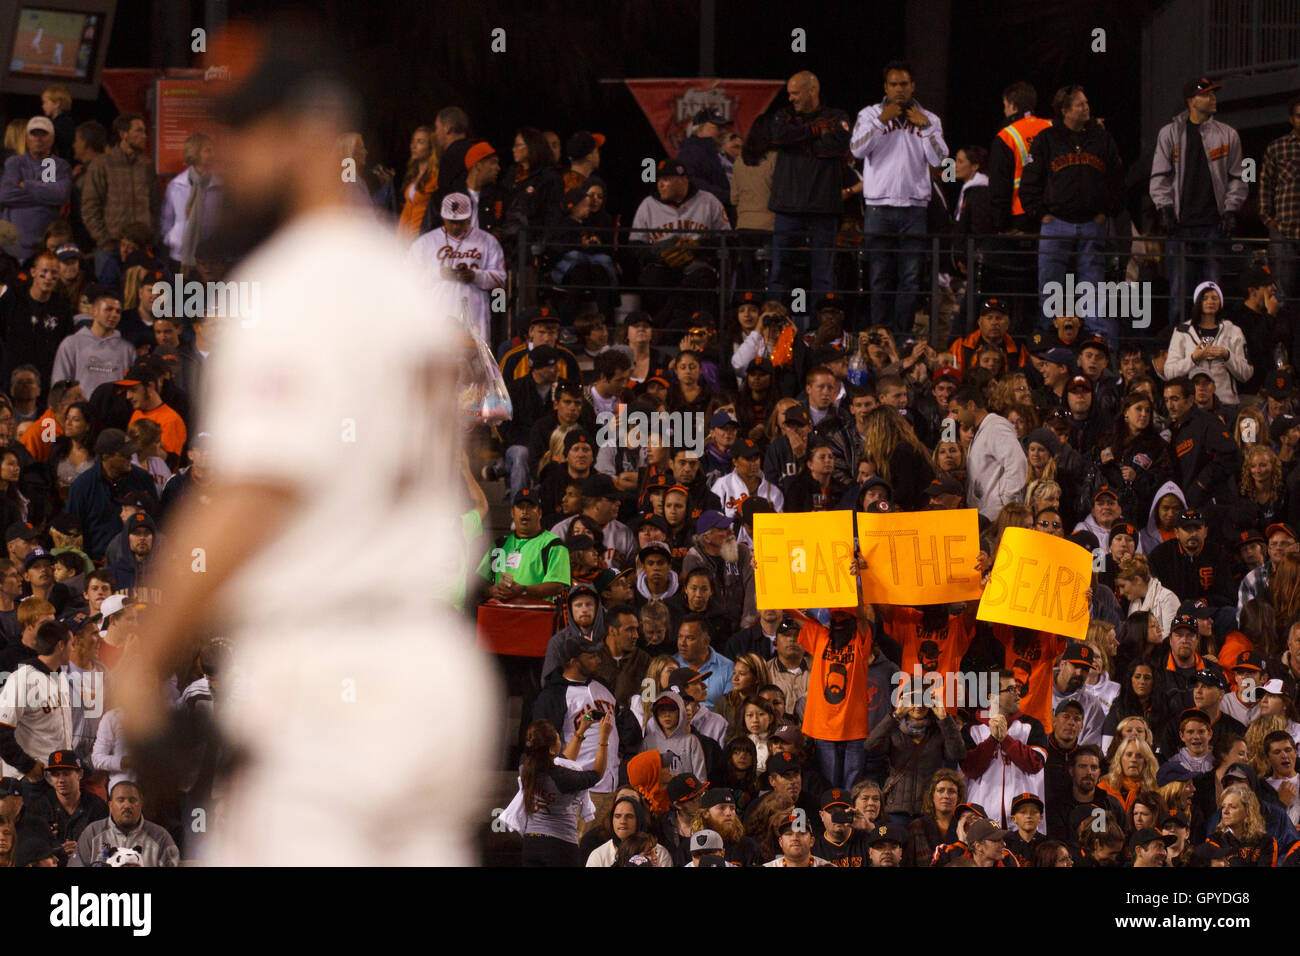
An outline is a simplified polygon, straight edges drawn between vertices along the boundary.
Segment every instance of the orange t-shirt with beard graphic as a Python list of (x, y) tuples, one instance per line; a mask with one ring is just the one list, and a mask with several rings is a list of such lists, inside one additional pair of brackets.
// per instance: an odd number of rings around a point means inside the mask
[(995, 624), (993, 628), (995, 637), (1003, 644), (1006, 652), (1004, 666), (1013, 672), (1021, 689), (1019, 708), (1021, 712), (1037, 719), (1049, 735), (1052, 731), (1052, 696), (1053, 666), (1056, 659), (1064, 650), (1068, 638), (1046, 632)]
[(969, 648), (975, 634), (974, 622), (964, 613), (956, 615), (944, 615), (942, 624), (936, 628), (928, 627), (923, 610), (909, 606), (885, 605), (877, 607), (888, 633), (902, 648), (900, 670), (910, 681), (919, 670), (921, 676), (937, 672), (945, 682), (960, 671), (962, 659)]
[(800, 645), (810, 654), (811, 662), (802, 729), (803, 734), (818, 740), (831, 741), (861, 740), (869, 736), (869, 714), (873, 689), (869, 683), (868, 674), (871, 658), (871, 634), (858, 629), (851, 640), (838, 651), (831, 645), (830, 630), (814, 620), (807, 620), (801, 627), (798, 638)]

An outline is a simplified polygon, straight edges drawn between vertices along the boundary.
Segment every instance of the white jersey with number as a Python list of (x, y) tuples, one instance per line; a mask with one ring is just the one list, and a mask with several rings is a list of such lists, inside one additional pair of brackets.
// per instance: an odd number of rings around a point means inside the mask
[[(28, 756), (44, 763), (55, 750), (71, 749), (73, 729), (72, 697), (67, 675), (61, 672), (52, 673), (27, 663), (18, 667), (0, 689), (0, 722), (14, 728), (16, 742)], [(21, 771), (0, 760), (0, 774), (10, 778), (24, 776)]]
[(475, 274), (472, 282), (438, 281), (437, 296), (433, 301), (434, 311), (460, 318), (463, 297), (471, 326), (490, 347), (490, 311), (492, 290), (505, 287), (506, 272), (502, 247), (494, 237), (481, 229), (473, 228), (460, 240), (450, 238), (442, 227), (421, 236), (411, 244), (408, 255), (432, 280), (441, 280), (443, 269), (453, 269), (463, 265)]
[[(463, 336), (454, 319), (428, 310), (433, 288), (405, 258), (396, 238), (357, 211), (335, 209), (306, 216), (283, 228), (228, 278), (258, 285), (253, 314), (224, 320), (205, 375), (204, 416), (215, 471), (224, 482), (284, 485), (297, 496), (284, 527), (228, 580), (219, 600), (247, 684), (240, 705), (221, 709), (222, 722), (252, 758), (231, 787), (227, 832), (214, 834), (215, 861), (232, 865), (465, 865), (473, 862), (469, 842), (488, 763), (498, 689), (469, 624), (445, 603), (450, 582), (466, 565), (460, 517), (469, 507), (457, 456), (462, 441), (456, 377)], [(366, 766), (364, 787), (340, 768)]]

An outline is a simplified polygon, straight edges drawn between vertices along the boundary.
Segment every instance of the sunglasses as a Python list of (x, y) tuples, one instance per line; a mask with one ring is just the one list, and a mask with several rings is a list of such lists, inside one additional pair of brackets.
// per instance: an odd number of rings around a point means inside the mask
[(1060, 529), (1063, 524), (1059, 521), (1051, 521), (1041, 520), (1037, 522), (1037, 527), (1047, 528)]

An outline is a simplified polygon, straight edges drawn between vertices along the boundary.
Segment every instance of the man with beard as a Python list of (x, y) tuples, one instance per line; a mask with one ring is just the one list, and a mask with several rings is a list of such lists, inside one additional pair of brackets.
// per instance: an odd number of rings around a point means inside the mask
[(1064, 700), (1077, 700), (1083, 709), (1083, 725), (1078, 737), (1078, 744), (1100, 744), (1102, 727), (1107, 713), (1100, 700), (1085, 691), (1087, 677), (1091, 671), (1096, 654), (1093, 648), (1081, 641), (1071, 641), (1067, 645), (1059, 660), (1052, 686), (1051, 706), (1053, 714)]
[(854, 810), (849, 801), (847, 791), (833, 788), (822, 793), (820, 815), (824, 831), (814, 842), (813, 854), (825, 859), (835, 866), (844, 867), (861, 867), (867, 865), (867, 832), (853, 828)]
[(864, 742), (868, 735), (869, 677), (874, 614), (869, 605), (860, 605), (857, 611), (832, 610), (830, 629), (796, 610), (787, 610), (787, 614), (801, 624), (798, 641), (811, 658), (811, 670), (802, 726), (803, 733), (815, 741), (818, 768), (831, 785), (843, 789), (856, 780), (865, 762)]
[[(208, 505), (187, 497), (169, 517), (168, 531), (184, 560), (155, 565), (149, 583), (168, 596), (144, 623), (130, 660), (116, 670), (128, 750), (148, 768), (169, 767), (177, 736), (159, 678), (185, 660), (191, 635), (210, 629), (233, 638), (245, 695), (221, 720), (233, 746), (249, 754), (224, 804), (225, 816), (210, 859), (221, 864), (464, 865), (496, 715), (491, 667), (448, 602), (467, 558), (463, 544), (456, 376), (463, 347), (454, 322), (426, 308), (433, 291), (403, 258), (392, 234), (353, 206), (332, 150), (318, 148), (357, 127), (358, 102), (322, 35), (301, 21), (278, 21), (267, 28), (236, 21), (209, 43), (210, 63), (238, 65), (214, 88), (218, 173), (235, 208), (226, 223), (253, 252), (229, 275), (229, 282), (258, 282), (258, 304), (238, 321), (226, 321), (209, 370), (205, 421), (221, 471)], [(316, 779), (307, 820), (294, 783), (343, 752), (362, 754), (371, 766), (405, 766), (410, 772), (375, 775), (358, 805), (355, 780)], [(385, 732), (424, 721), (458, 728), (455, 733), (428, 735)], [(194, 574), (189, 541), (206, 546), (206, 574)], [(323, 574), (337, 582), (325, 596), (311, 591)], [(578, 761), (591, 768), (596, 740), (592, 737)], [(387, 822), (403, 816), (402, 838), (393, 841)], [(496, 579), (501, 594), (518, 597), (517, 584)], [(349, 698), (339, 688), (384, 688)], [(376, 554), (402, 555), (399, 561), (375, 561)], [(375, 309), (375, 289), (383, 289), (383, 308)], [(340, 444), (340, 421), (353, 429)], [(370, 493), (378, 506), (356, 507)]]
[(714, 788), (705, 792), (701, 800), (701, 810), (697, 820), (702, 828), (714, 831), (722, 838), (723, 844), (722, 850), (727, 862), (743, 866), (761, 866), (761, 852), (756, 840), (745, 834), (744, 827), (736, 813), (734, 795), (730, 789)]
[(1078, 807), (1103, 810), (1109, 821), (1121, 821), (1124, 817), (1123, 807), (1110, 795), (1097, 787), (1101, 779), (1104, 756), (1097, 745), (1081, 745), (1072, 752), (1068, 760), (1068, 788), (1048, 794), (1045, 801), (1047, 808), (1047, 834), (1049, 838), (1064, 841), (1073, 846), (1077, 844), (1077, 836), (1070, 825), (1070, 821)]

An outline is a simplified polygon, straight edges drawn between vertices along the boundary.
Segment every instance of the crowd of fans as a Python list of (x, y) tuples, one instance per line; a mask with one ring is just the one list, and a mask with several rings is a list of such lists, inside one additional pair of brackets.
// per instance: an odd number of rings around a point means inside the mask
[[(949, 216), (938, 184), (949, 153), (939, 117), (916, 102), (910, 66), (894, 61), (883, 70), (883, 97), (854, 116), (823, 104), (815, 75), (795, 74), (786, 100), (739, 138), (723, 113), (704, 109), (623, 230), (599, 175), (604, 135), (518, 129), (506, 164), (454, 106), (413, 132), (406, 170), (370, 169), (360, 134), (334, 145), (359, 210), (390, 219), (418, 265), (463, 283), (468, 327), (497, 354), (513, 416), (482, 439), (495, 453), (480, 475), (464, 472), (480, 520), (491, 511), (479, 482), (505, 481), (510, 523), (490, 531), (466, 604), (554, 604), (556, 621), (543, 658), (500, 659), (524, 711), (517, 742), (519, 793), (501, 817), (522, 836), (524, 865), (1296, 865), (1300, 678), (1300, 420), (1297, 416), (1294, 251), (1300, 232), (1300, 99), (1288, 107), (1292, 132), (1269, 147), (1257, 192), (1274, 259), (1250, 261), (1228, 295), (1219, 258), (1247, 196), (1236, 133), (1215, 119), (1214, 83), (1190, 80), (1184, 109), (1162, 133), (1130, 230), (1166, 236), (1171, 325), (1151, 345), (1094, 310), (1048, 306), (1049, 282), (1102, 280), (1101, 242), (1132, 205), (1119, 152), (1078, 86), (1056, 92), (1051, 123), (1037, 118), (1034, 88), (1012, 83), (993, 145), (953, 153), (960, 192)], [(185, 171), (160, 187), (140, 115), (75, 125), (66, 89), (50, 87), (38, 116), (9, 123), (0, 196), (0, 314), (7, 393), (0, 397), (0, 502), (8, 556), (1, 560), (0, 863), (172, 865), (197, 853), (203, 835), (182, 823), (212, 802), (218, 747), (200, 748), (173, 791), (143, 794), (121, 742), (110, 679), (152, 597), (138, 582), (165, 546), (166, 511), (210, 481), (195, 402), (208, 353), (208, 319), (154, 309), (158, 282), (220, 280), (229, 266), (214, 240), (223, 196), (206, 136), (189, 137)], [(986, 568), (1009, 526), (1070, 538), (1098, 555), (1086, 641), (976, 621), (974, 604), (757, 610), (752, 521), (761, 512), (945, 510), (978, 508)], [(914, 333), (924, 245), (938, 215), (989, 255), (1028, 247), (1036, 257), (1040, 314), (1012, 336), (1013, 304), (966, 281), (979, 321), (941, 351)], [(174, 680), (174, 707), (207, 712), (217, 703), (230, 648), (215, 640)], [(932, 702), (913, 675), (992, 674), (995, 701)], [(843, 294), (841, 246), (865, 247), (869, 278), (864, 315)], [(510, 284), (537, 304), (494, 321)], [(714, 246), (716, 232), (735, 234), (726, 270)]]

